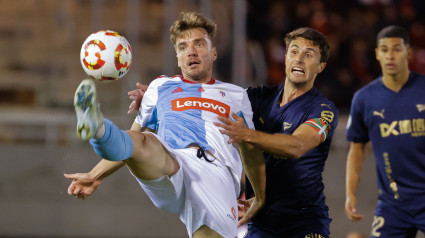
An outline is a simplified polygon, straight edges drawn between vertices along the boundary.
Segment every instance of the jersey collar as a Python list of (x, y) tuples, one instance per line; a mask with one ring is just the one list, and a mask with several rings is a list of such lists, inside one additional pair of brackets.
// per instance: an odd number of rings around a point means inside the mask
[[(179, 75), (177, 76), (181, 78), (183, 82), (188, 83), (195, 84), (199, 84), (199, 83), (183, 78), (183, 76)], [(204, 84), (210, 84), (210, 85), (214, 84), (216, 80), (212, 78), (210, 78), (212, 79), (208, 82)]]

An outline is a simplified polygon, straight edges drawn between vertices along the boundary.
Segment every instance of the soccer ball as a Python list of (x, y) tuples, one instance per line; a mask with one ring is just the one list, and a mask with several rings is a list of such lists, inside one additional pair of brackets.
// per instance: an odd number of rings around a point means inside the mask
[(80, 54), (80, 60), (83, 68), (87, 75), (94, 79), (101, 81), (109, 81), (116, 80), (124, 76), (130, 68), (132, 63), (132, 52), (131, 47), (126, 38), (118, 34), (117, 32), (109, 30), (103, 30), (92, 34), (86, 39), (82, 46)]

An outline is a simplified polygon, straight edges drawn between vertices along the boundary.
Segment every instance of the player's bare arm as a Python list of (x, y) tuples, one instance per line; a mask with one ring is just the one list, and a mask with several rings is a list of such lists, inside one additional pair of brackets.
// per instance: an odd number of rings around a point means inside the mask
[(250, 181), (256, 195), (252, 200), (249, 205), (244, 215), (239, 221), (238, 225), (242, 225), (252, 219), (264, 205), (266, 197), (265, 193), (266, 187), (266, 179), (265, 164), (263, 156), (262, 151), (247, 143), (246, 142), (239, 143), (240, 152), (245, 173)]
[(316, 130), (307, 125), (303, 124), (296, 129), (292, 135), (280, 134), (282, 133), (271, 134), (265, 133), (247, 128), (244, 123), (242, 118), (233, 113), (232, 116), (236, 121), (221, 117), (218, 119), (223, 123), (215, 123), (215, 125), (222, 128), (221, 133), (229, 136), (229, 143), (238, 142), (247, 142), (262, 149), (267, 152), (278, 156), (281, 158), (298, 158), (308, 151), (315, 147), (321, 143), (321, 135), (318, 134)]
[(103, 179), (114, 173), (122, 167), (124, 163), (120, 161), (116, 162), (117, 161), (110, 161), (103, 159), (88, 173), (84, 173), (64, 174), (64, 178), (73, 179), (68, 189), (68, 194), (74, 196), (79, 199), (85, 199), (96, 191), (98, 187), (101, 183)]
[(347, 157), (346, 180), (346, 196), (345, 211), (348, 218), (353, 221), (358, 221), (362, 219), (363, 215), (357, 213), (357, 202), (356, 193), (357, 189), (360, 179), (360, 175), (363, 168), (363, 164), (365, 159), (365, 144), (361, 143), (357, 143), (351, 142), (349, 152)]

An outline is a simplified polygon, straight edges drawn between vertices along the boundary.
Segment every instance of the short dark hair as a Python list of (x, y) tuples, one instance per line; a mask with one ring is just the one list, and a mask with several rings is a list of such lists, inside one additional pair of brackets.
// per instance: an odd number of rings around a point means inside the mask
[(383, 38), (402, 38), (404, 41), (405, 45), (409, 45), (410, 44), (410, 40), (409, 33), (405, 28), (399, 26), (393, 25), (391, 25), (384, 28), (378, 33), (377, 37), (377, 41), (376, 43), (378, 47), (379, 43), (379, 40)]
[(313, 42), (314, 45), (319, 47), (320, 51), (320, 62), (325, 62), (328, 60), (330, 52), (330, 47), (327, 39), (323, 34), (316, 30), (308, 27), (303, 27), (290, 32), (286, 34), (285, 39), (286, 48), (287, 50), (289, 46), (292, 41), (299, 37), (304, 38)]
[(177, 38), (185, 31), (195, 28), (202, 28), (206, 30), (209, 37), (213, 42), (215, 36), (217, 27), (215, 23), (210, 19), (196, 12), (181, 12), (180, 19), (176, 20), (170, 29), (170, 39), (174, 46)]

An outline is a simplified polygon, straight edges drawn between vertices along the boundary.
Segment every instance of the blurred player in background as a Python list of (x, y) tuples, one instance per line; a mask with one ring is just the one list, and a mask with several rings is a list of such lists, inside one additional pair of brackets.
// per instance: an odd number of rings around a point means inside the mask
[[(94, 192), (102, 180), (120, 168), (125, 164), (155, 205), (169, 212), (178, 214), (181, 220), (186, 226), (189, 237), (237, 237), (237, 198), (239, 194), (243, 162), (248, 177), (253, 180), (258, 198), (250, 209), (251, 217), (261, 208), (265, 198), (265, 169), (261, 151), (246, 143), (239, 143), (241, 158), (236, 147), (227, 143), (227, 136), (222, 135), (213, 122), (218, 122), (217, 116), (229, 118), (231, 110), (244, 118), (249, 128), (253, 128), (251, 106), (246, 91), (237, 86), (212, 79), (212, 66), (217, 56), (216, 49), (212, 43), (217, 27), (212, 21), (197, 13), (183, 13), (170, 29), (172, 41), (176, 50), (178, 65), (181, 69), (182, 76), (167, 77), (162, 76), (152, 81), (144, 96), (141, 110), (130, 131), (122, 131), (110, 121), (103, 118), (96, 100), (96, 90), (93, 80), (84, 80), (76, 90), (74, 102), (78, 120), (77, 135), (83, 140), (89, 139), (96, 153), (104, 159), (89, 173), (65, 174), (65, 178), (74, 179), (68, 190), (69, 194), (83, 199)], [(155, 131), (156, 134), (147, 131)]]
[[(316, 77), (326, 66), (326, 62), (329, 56), (329, 45), (327, 39), (319, 32), (310, 28), (301, 28), (287, 34), (285, 38), (287, 51), (285, 64), (286, 68), (286, 78), (285, 85), (255, 88), (251, 88), (247, 90), (254, 114), (254, 123), (257, 131), (246, 127), (243, 118), (233, 115), (237, 122), (225, 118), (221, 118), (222, 123), (214, 123), (223, 128), (222, 133), (230, 136), (230, 142), (246, 142), (265, 151), (267, 184), (265, 207), (252, 220), (246, 237), (267, 238), (272, 237), (276, 238), (287, 237), (329, 237), (329, 226), (330, 220), (323, 190), (322, 174), (328, 154), (333, 134), (338, 123), (338, 112), (333, 103), (321, 95), (313, 86)], [(247, 184), (247, 201), (240, 201), (240, 216), (244, 217), (245, 212), (255, 200), (255, 194), (250, 184)], [(130, 98), (134, 100), (129, 109), (129, 113), (137, 108), (144, 90), (142, 85), (138, 84), (138, 89), (129, 92)]]
[(381, 30), (377, 36), (376, 57), (380, 64), (382, 72), (381, 76), (357, 92), (353, 98), (347, 128), (347, 140), (351, 142), (347, 160), (346, 183), (346, 198), (345, 211), (350, 220), (357, 221), (363, 218), (362, 214), (357, 213), (357, 202), (356, 193), (365, 157), (365, 145), (371, 140), (376, 162), (378, 189), (378, 200), (372, 227), (372, 237), (383, 237), (412, 238), (416, 237), (417, 230), (425, 231), (425, 76), (409, 70), (408, 64), (409, 52), (409, 32), (403, 28), (396, 26), (388, 26)]

